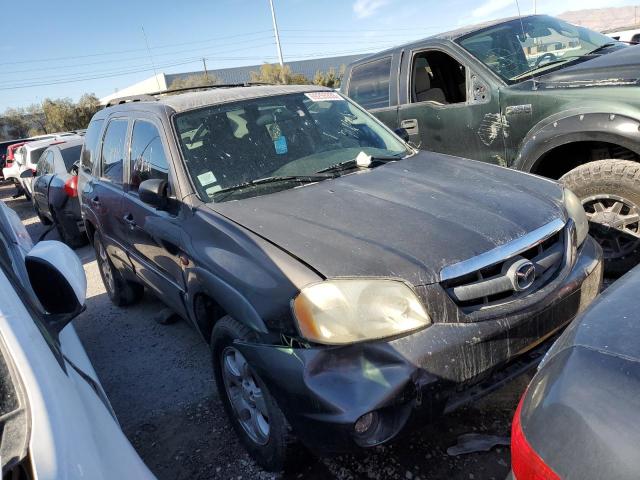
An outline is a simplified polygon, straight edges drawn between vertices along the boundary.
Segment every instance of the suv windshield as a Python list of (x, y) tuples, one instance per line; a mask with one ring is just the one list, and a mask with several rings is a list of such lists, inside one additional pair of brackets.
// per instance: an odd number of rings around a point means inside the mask
[[(372, 157), (384, 158), (395, 157), (400, 158), (411, 153), (402, 142), (367, 113), (335, 92), (321, 91), (266, 97), (198, 109), (176, 115), (175, 124), (186, 166), (201, 197), (210, 201), (222, 201), (260, 195), (333, 177), (319, 172), (356, 159), (361, 152)], [(228, 193), (238, 187), (237, 195)]]
[(562, 68), (562, 65), (577, 58), (583, 57), (610, 44), (623, 45), (604, 35), (582, 27), (574, 26), (566, 22), (547, 16), (534, 16), (521, 19), (516, 19), (466, 35), (455, 41), (506, 81), (513, 82), (526, 78), (552, 65)]

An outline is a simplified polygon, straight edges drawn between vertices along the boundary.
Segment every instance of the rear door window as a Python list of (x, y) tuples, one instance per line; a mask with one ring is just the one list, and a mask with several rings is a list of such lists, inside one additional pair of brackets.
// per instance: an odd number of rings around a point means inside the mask
[(389, 91), (391, 67), (391, 57), (387, 57), (354, 67), (351, 73), (348, 89), (348, 96), (361, 105), (368, 109), (382, 108), (389, 107)]
[(85, 136), (83, 149), (81, 155), (81, 163), (83, 170), (90, 173), (92, 170), (98, 148), (100, 137), (100, 132), (101, 132), (104, 120), (100, 119), (90, 123)]
[(105, 134), (103, 142), (101, 161), (102, 169), (102, 178), (106, 179), (115, 184), (121, 185), (123, 181), (123, 161), (125, 154), (126, 139), (128, 124), (128, 120), (124, 119), (114, 119), (109, 122)]
[(130, 168), (129, 191), (137, 191), (141, 182), (151, 179), (159, 179), (168, 180), (168, 164), (160, 133), (156, 126), (151, 122), (143, 120), (136, 120), (132, 131), (130, 163)]

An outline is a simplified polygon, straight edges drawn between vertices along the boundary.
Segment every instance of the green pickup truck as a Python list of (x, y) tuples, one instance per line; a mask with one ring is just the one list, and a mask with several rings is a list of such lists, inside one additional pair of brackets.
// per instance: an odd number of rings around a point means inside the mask
[(640, 261), (640, 46), (630, 46), (585, 28), (574, 26), (553, 17), (536, 15), (503, 20), (441, 34), (360, 59), (346, 68), (342, 92), (365, 107), (418, 148), (485, 161), (561, 180), (579, 196), (589, 217), (591, 233), (604, 249), (606, 273), (618, 276)]

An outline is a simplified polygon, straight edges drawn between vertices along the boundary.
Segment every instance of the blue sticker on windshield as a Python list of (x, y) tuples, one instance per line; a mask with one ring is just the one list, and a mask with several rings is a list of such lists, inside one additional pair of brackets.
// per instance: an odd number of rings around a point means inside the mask
[(274, 144), (275, 150), (277, 154), (286, 154), (288, 151), (287, 142), (285, 137), (281, 135), (282, 136), (280, 136), (274, 140)]

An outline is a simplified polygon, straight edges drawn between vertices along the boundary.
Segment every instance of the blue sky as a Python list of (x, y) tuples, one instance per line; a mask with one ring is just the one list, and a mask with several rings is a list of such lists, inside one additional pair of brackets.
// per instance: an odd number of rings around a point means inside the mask
[[(206, 57), (208, 69), (274, 62), (276, 57), (268, 0), (112, 0), (99, 2), (90, 0), (57, 2), (37, 0), (7, 2), (3, 7), (3, 33), (0, 45), (0, 112), (8, 107), (23, 106), (48, 98), (69, 97), (76, 99), (85, 91), (104, 96), (154, 74), (142, 31), (144, 27), (157, 71), (167, 73), (196, 70), (202, 67), (202, 57)], [(517, 14), (515, 0), (274, 0), (285, 60), (374, 51), (463, 25)], [(634, 4), (626, 0), (537, 0), (538, 13), (556, 14), (568, 10)], [(533, 0), (519, 0), (522, 14), (533, 12)]]

